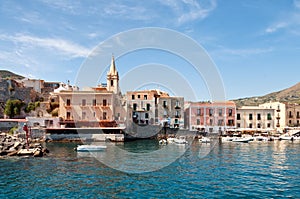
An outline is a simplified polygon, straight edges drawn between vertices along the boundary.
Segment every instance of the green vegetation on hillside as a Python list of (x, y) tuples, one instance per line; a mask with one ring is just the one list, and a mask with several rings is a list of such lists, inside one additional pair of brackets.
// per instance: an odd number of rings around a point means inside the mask
[(20, 115), (21, 111), (21, 109), (25, 104), (25, 103), (17, 99), (13, 100), (9, 99), (9, 101), (8, 99), (5, 105), (4, 114), (8, 116), (10, 118), (12, 118), (16, 116)]
[(0, 70), (0, 78), (4, 79), (8, 78), (6, 79), (23, 79), (24, 77), (20, 75), (18, 75), (12, 72), (5, 70)]

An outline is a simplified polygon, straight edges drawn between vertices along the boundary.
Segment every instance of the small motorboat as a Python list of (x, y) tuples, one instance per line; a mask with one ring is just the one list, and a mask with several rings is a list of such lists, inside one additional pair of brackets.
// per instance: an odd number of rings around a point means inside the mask
[(176, 144), (188, 144), (188, 142), (184, 136), (180, 136), (179, 138), (175, 138), (174, 141)]
[(101, 145), (79, 145), (78, 147), (77, 145), (76, 151), (81, 152), (89, 152), (102, 151), (106, 149), (108, 147)]
[(159, 142), (160, 145), (164, 145), (168, 144), (167, 140), (166, 139), (163, 139), (159, 140)]
[(242, 138), (237, 137), (238, 138), (234, 138), (232, 141), (232, 142), (236, 142), (247, 143), (250, 141), (254, 140), (251, 138), (242, 137)]
[(206, 137), (203, 137), (199, 139), (199, 142), (204, 143), (210, 143), (211, 142), (210, 138)]

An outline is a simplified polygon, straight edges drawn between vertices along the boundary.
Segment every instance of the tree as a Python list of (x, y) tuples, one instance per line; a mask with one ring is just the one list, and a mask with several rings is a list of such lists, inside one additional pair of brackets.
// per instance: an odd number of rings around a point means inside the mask
[(25, 104), (21, 101), (17, 99), (13, 100), (9, 99), (10, 100), (7, 100), (4, 111), (4, 114), (8, 116), (10, 118), (12, 118), (17, 115), (20, 115), (21, 109)]

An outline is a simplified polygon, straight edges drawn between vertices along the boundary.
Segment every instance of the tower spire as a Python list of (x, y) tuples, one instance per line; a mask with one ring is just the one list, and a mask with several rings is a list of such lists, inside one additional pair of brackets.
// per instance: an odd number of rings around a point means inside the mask
[(119, 93), (119, 77), (118, 73), (116, 69), (115, 62), (113, 54), (112, 56), (111, 63), (109, 71), (107, 75), (107, 88), (109, 91), (113, 91), (115, 94)]
[(117, 71), (115, 65), (114, 55), (112, 55), (111, 63), (110, 68), (109, 75), (117, 75)]

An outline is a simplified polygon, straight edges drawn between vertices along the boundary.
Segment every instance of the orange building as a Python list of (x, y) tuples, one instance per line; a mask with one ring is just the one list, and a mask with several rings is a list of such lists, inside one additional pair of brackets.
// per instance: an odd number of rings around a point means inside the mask
[(112, 58), (110, 69), (107, 75), (107, 85), (103, 86), (102, 85), (97, 87), (83, 90), (74, 89), (74, 87), (67, 86), (66, 88), (60, 88), (53, 94), (58, 96), (59, 100), (59, 117), (63, 119), (62, 123), (68, 126), (72, 127), (76, 124), (76, 127), (87, 127), (116, 126), (119, 124), (124, 124), (125, 109), (122, 106), (122, 96), (119, 87), (119, 76), (115, 66), (114, 56)]

